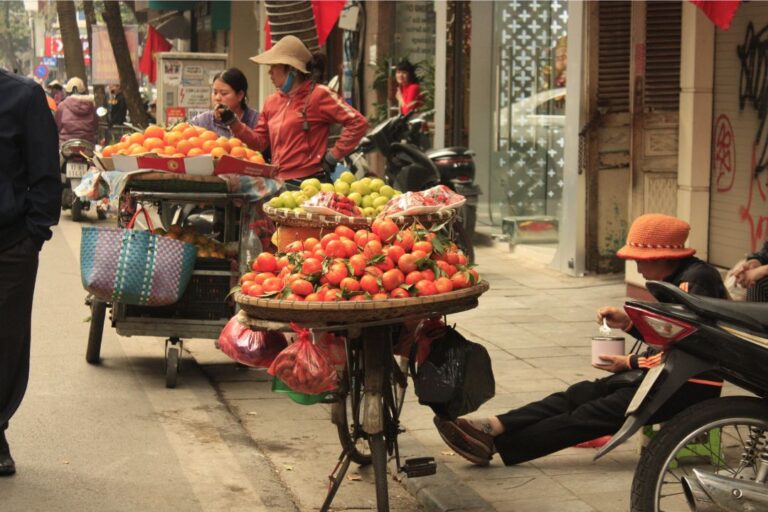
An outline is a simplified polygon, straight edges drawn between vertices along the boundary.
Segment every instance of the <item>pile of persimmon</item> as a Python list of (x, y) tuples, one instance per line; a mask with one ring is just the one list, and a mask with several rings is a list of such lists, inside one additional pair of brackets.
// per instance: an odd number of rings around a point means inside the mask
[(204, 155), (210, 155), (215, 158), (226, 155), (261, 164), (265, 163), (264, 159), (260, 152), (248, 148), (240, 139), (218, 136), (215, 132), (199, 127), (193, 126), (188, 123), (180, 123), (167, 131), (158, 126), (149, 126), (144, 131), (125, 135), (115, 144), (107, 146), (102, 150), (102, 156), (109, 157), (116, 155), (141, 155), (152, 153), (166, 157), (188, 157)]
[(251, 264), (251, 271), (240, 277), (240, 292), (248, 296), (295, 301), (334, 301), (383, 300), (433, 295), (473, 286), (480, 280), (477, 270), (468, 264), (467, 256), (443, 235), (421, 228), (400, 229), (391, 219), (376, 219), (370, 230), (362, 229), (356, 231), (341, 225), (320, 239), (312, 238), (292, 242), (280, 253), (261, 252)]

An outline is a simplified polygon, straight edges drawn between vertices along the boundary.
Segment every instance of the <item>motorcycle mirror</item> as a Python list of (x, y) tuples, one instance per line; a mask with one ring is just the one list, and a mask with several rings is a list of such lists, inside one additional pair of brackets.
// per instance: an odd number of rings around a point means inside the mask
[(98, 117), (104, 117), (108, 114), (108, 110), (105, 107), (101, 106), (96, 109), (96, 113)]

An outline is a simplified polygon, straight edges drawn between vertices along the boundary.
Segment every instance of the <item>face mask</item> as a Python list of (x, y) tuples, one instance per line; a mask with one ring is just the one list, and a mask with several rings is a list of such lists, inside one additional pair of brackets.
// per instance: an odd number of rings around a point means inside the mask
[(281, 91), (287, 94), (291, 89), (294, 83), (295, 75), (294, 71), (290, 71), (287, 75), (287, 77), (285, 82), (281, 88), (280, 87)]

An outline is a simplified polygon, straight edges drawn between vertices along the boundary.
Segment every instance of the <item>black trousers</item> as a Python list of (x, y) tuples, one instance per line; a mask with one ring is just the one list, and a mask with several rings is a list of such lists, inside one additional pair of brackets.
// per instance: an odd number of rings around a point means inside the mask
[(0, 252), (0, 431), (7, 429), (9, 421), (19, 406), (26, 391), (29, 373), (32, 302), (38, 264), (38, 248), (32, 239), (26, 238), (15, 245)]
[[(505, 429), (504, 433), (495, 438), (495, 446), (505, 465), (512, 465), (541, 457), (571, 446), (603, 436), (615, 434), (624, 422), (626, 410), (641, 380), (627, 381), (612, 376), (594, 381), (582, 381), (571, 386), (563, 392), (555, 393), (541, 400), (498, 416)], [(650, 423), (658, 423), (667, 420), (685, 408), (701, 401), (719, 396), (721, 387), (687, 383), (653, 416)]]

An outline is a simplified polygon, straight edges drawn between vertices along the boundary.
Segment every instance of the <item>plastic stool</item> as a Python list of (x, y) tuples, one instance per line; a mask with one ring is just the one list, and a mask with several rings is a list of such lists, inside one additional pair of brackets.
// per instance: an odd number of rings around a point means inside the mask
[[(671, 470), (678, 468), (678, 460), (686, 458), (697, 457), (702, 457), (709, 458), (713, 465), (717, 465), (722, 461), (721, 440), (721, 430), (718, 428), (711, 430), (705, 434), (706, 438), (703, 442), (695, 443), (690, 443), (678, 451), (670, 466)], [(643, 427), (643, 435), (649, 440), (655, 436), (657, 432), (654, 428), (654, 425), (647, 425)]]

